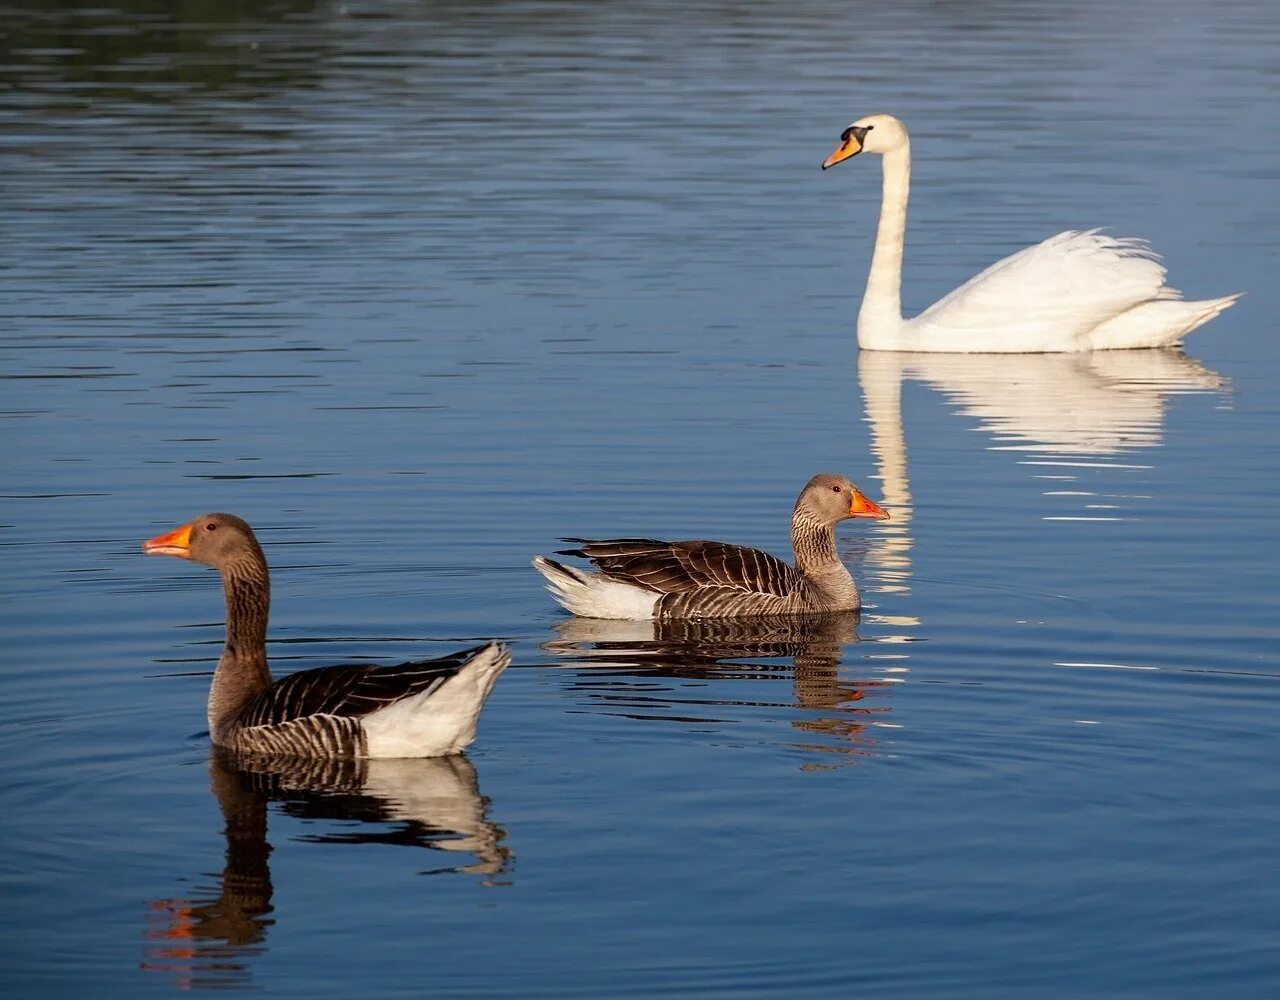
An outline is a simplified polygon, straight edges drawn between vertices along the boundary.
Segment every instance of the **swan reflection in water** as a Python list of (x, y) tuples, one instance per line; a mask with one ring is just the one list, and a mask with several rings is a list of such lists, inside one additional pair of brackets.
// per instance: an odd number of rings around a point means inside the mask
[[(857, 612), (811, 616), (643, 621), (568, 618), (555, 626), (556, 638), (541, 644), (546, 651), (579, 662), (571, 683), (600, 711), (633, 719), (716, 724), (746, 720), (732, 709), (746, 709), (763, 717), (776, 710), (792, 710), (789, 725), (794, 730), (827, 738), (829, 742), (792, 743), (799, 749), (857, 757), (875, 752), (877, 741), (871, 734), (889, 708), (883, 704), (863, 704), (870, 696), (881, 695), (892, 680), (853, 680), (839, 675), (843, 647), (859, 642)], [(782, 696), (776, 682), (790, 683), (789, 696)]]
[(342, 820), (341, 832), (311, 834), (297, 839), (312, 843), (349, 844), (395, 844), (456, 854), (459, 861), (429, 868), (422, 874), (467, 873), (493, 884), (513, 859), (503, 829), (487, 819), (489, 801), (479, 793), (475, 768), (465, 756), (399, 760), (291, 760), (243, 755), (214, 748), (209, 765), (211, 787), (225, 823), (225, 865), (215, 885), (186, 899), (159, 899), (150, 904), (155, 918), (148, 930), (145, 969), (172, 973), (183, 988), (239, 986), (248, 980), (247, 960), (264, 952), (268, 928), (274, 923), (268, 839), (268, 802), (278, 802), (278, 812), (303, 820)]
[[(1104, 495), (1068, 486), (1086, 468), (1134, 468), (1114, 461), (1115, 456), (1161, 445), (1164, 414), (1171, 396), (1182, 394), (1225, 391), (1228, 380), (1174, 349), (1088, 352), (1076, 354), (912, 354), (897, 352), (861, 351), (858, 358), (859, 379), (883, 491), (882, 505), (893, 517), (880, 530), (866, 557), (874, 592), (907, 593), (911, 569), (913, 503), (909, 483), (901, 401), (903, 382), (909, 378), (925, 382), (943, 394), (963, 416), (976, 418), (980, 428), (994, 438), (993, 450), (1031, 453), (1021, 463), (1053, 470), (1039, 476), (1058, 485), (1045, 495), (1079, 497), (1084, 508), (1070, 520), (1115, 520), (1115, 510), (1134, 497)], [(1064, 518), (1046, 514), (1045, 520)]]

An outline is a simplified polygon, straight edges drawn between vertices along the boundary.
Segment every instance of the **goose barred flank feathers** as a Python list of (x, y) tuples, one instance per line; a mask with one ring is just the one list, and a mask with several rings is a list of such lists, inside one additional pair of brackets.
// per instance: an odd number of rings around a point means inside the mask
[(579, 549), (560, 551), (560, 555), (573, 555), (590, 560), (607, 576), (640, 585), (666, 595), (685, 593), (706, 588), (718, 588), (784, 597), (802, 582), (799, 573), (792, 567), (765, 552), (734, 545), (708, 541), (664, 542), (648, 539), (617, 539), (595, 540), (564, 538), (580, 545)]
[(283, 678), (251, 699), (234, 717), (221, 734), (221, 743), (236, 750), (283, 756), (362, 757), (368, 754), (368, 739), (360, 719), (414, 696), (426, 699), (491, 646), (482, 645), (430, 660), (383, 667), (364, 665), (336, 666), (302, 671)]

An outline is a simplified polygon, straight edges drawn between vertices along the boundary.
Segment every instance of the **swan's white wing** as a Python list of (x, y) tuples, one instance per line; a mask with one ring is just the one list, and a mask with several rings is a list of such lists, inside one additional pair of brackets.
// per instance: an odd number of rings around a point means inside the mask
[(1073, 351), (1099, 346), (1088, 342), (1088, 334), (1103, 323), (1144, 302), (1181, 298), (1177, 291), (1164, 286), (1165, 268), (1143, 240), (1111, 237), (1095, 230), (1064, 232), (1003, 259), (965, 283), (907, 324), (912, 339), (920, 341), (917, 349), (947, 351)]

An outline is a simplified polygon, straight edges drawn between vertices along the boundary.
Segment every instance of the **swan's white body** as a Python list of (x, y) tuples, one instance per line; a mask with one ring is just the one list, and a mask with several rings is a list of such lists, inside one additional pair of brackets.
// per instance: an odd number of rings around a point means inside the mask
[(828, 167), (861, 151), (879, 153), (884, 160), (882, 205), (871, 267), (856, 329), (861, 349), (920, 352), (1017, 353), (1067, 352), (1169, 346), (1237, 301), (1239, 294), (1203, 301), (1183, 301), (1180, 292), (1165, 285), (1166, 269), (1143, 240), (1110, 237), (1096, 230), (1063, 232), (995, 263), (913, 319), (902, 317), (900, 290), (910, 174), (910, 146), (905, 126), (891, 115), (871, 115), (849, 126), (841, 146), (823, 165)]

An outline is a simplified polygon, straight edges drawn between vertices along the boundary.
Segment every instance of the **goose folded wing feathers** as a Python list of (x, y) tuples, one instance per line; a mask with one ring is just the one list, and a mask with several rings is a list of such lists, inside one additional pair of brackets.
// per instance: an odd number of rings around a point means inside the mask
[(250, 701), (237, 720), (241, 727), (278, 726), (317, 716), (359, 719), (408, 698), (429, 693), (451, 678), (487, 647), (479, 646), (437, 658), (385, 667), (369, 665), (340, 665), (301, 671), (283, 678)]
[(799, 572), (777, 558), (761, 551), (736, 545), (707, 541), (662, 542), (650, 539), (622, 539), (592, 540), (569, 538), (563, 540), (579, 543), (580, 548), (559, 553), (587, 558), (608, 578), (641, 587), (662, 594), (680, 594), (716, 590), (784, 597), (795, 591), (800, 584)]

